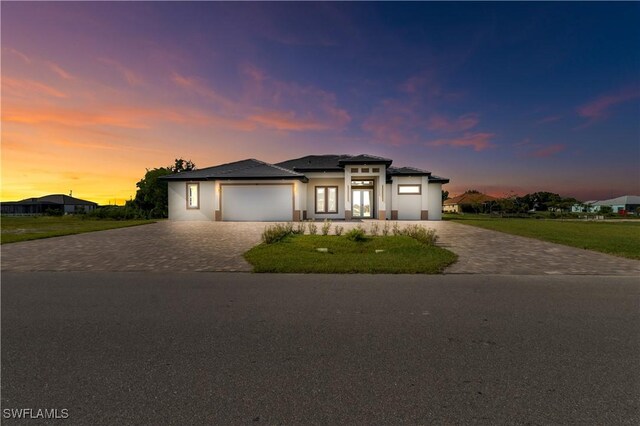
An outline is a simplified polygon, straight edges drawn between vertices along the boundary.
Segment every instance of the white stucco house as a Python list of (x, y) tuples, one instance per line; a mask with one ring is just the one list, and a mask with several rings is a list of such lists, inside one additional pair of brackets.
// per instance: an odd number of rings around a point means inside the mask
[(169, 220), (229, 221), (275, 221), (376, 219), (407, 220), (440, 220), (442, 216), (442, 202), (441, 187), (450, 181), (427, 171), (409, 167), (396, 168), (391, 166), (392, 159), (364, 155), (311, 155), (274, 164), (251, 159), (166, 176), (162, 178), (168, 181)]

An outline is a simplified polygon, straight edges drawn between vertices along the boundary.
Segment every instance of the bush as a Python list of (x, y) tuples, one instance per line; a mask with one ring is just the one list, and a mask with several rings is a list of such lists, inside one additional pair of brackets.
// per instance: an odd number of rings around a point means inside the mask
[(321, 231), (324, 236), (328, 235), (331, 228), (331, 221), (327, 219), (325, 219), (323, 225), (322, 224), (322, 229)]
[(401, 233), (398, 222), (394, 222), (392, 229), (392, 232), (394, 236), (401, 235)]
[(82, 219), (97, 219), (120, 220), (145, 219), (149, 219), (149, 213), (130, 206), (117, 206), (113, 205), (111, 206), (105, 206), (99, 207), (92, 211), (82, 215)]
[(423, 244), (430, 246), (433, 246), (436, 242), (438, 238), (434, 229), (427, 229), (422, 226), (418, 225), (409, 225), (402, 230), (401, 234), (408, 236), (418, 241)]
[(309, 234), (312, 235), (316, 235), (317, 233), (317, 225), (313, 222), (309, 222), (308, 226)]
[(298, 222), (296, 226), (296, 229), (292, 232), (295, 234), (302, 235), (305, 233), (306, 225), (304, 222)]
[(339, 225), (336, 225), (334, 229), (334, 232), (336, 236), (340, 236), (342, 233), (344, 229), (344, 227)]
[(361, 242), (366, 240), (366, 235), (364, 231), (360, 226), (349, 231), (345, 234), (346, 238), (352, 241), (357, 242)]
[(262, 234), (262, 241), (267, 244), (271, 244), (277, 242), (281, 240), (292, 233), (293, 229), (292, 225), (290, 226), (282, 224), (274, 224), (266, 227)]
[(385, 223), (382, 230), (382, 235), (384, 236), (388, 236), (389, 234), (390, 229), (389, 222), (385, 222)]
[(377, 222), (373, 222), (375, 223), (372, 223), (369, 231), (372, 236), (377, 236), (379, 232), (379, 225)]

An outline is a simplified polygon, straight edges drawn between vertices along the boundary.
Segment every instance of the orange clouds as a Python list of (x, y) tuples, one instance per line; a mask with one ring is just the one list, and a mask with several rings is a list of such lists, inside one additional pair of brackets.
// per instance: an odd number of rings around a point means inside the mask
[(98, 58), (98, 61), (111, 67), (117, 71), (121, 76), (130, 86), (134, 86), (142, 84), (143, 80), (141, 76), (132, 70), (126, 67), (118, 61), (112, 59), (106, 58)]

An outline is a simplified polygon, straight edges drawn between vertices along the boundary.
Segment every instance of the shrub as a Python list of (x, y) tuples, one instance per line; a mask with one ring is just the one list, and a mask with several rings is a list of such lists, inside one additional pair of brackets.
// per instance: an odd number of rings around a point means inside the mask
[(331, 228), (331, 221), (327, 219), (325, 219), (323, 225), (322, 224), (322, 229), (321, 231), (324, 236), (328, 235)]
[(372, 236), (377, 236), (379, 232), (379, 225), (377, 222), (373, 222), (375, 223), (372, 223), (369, 231)]
[(401, 235), (401, 231), (398, 222), (394, 222), (392, 229), (392, 232), (394, 236)]
[(366, 240), (366, 235), (364, 231), (361, 227), (356, 227), (345, 234), (346, 238), (352, 241), (357, 242), (361, 242)]
[(313, 222), (309, 222), (308, 226), (309, 234), (312, 235), (316, 235), (317, 233), (317, 225)]
[(344, 229), (344, 227), (339, 225), (336, 225), (334, 228), (334, 232), (336, 236), (340, 236), (342, 233)]
[(384, 236), (388, 236), (389, 234), (390, 229), (389, 222), (385, 222), (385, 223), (382, 230), (382, 235)]
[(271, 244), (277, 242), (281, 240), (292, 233), (292, 227), (282, 224), (274, 224), (266, 227), (262, 234), (262, 241), (267, 244)]
[(409, 225), (404, 228), (401, 235), (405, 235), (417, 240), (421, 243), (426, 245), (431, 246), (435, 244), (438, 238), (434, 229), (427, 229), (422, 226), (418, 225)]
[(305, 233), (306, 225), (304, 222), (298, 222), (296, 226), (296, 229), (292, 232), (295, 234), (302, 235)]

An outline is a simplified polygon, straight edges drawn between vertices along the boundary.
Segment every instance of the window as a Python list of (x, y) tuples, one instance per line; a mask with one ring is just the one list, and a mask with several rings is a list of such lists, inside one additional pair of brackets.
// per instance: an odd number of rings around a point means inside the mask
[(380, 169), (378, 168), (373, 168), (372, 171), (374, 173), (379, 173), (380, 171)]
[(410, 195), (421, 194), (421, 185), (417, 184), (419, 185), (398, 185), (398, 194), (401, 195)]
[(357, 168), (351, 168), (351, 173), (358, 173), (359, 169)]
[(338, 213), (338, 187), (319, 186), (315, 188), (315, 213)]
[(199, 209), (199, 183), (187, 183), (187, 209)]

